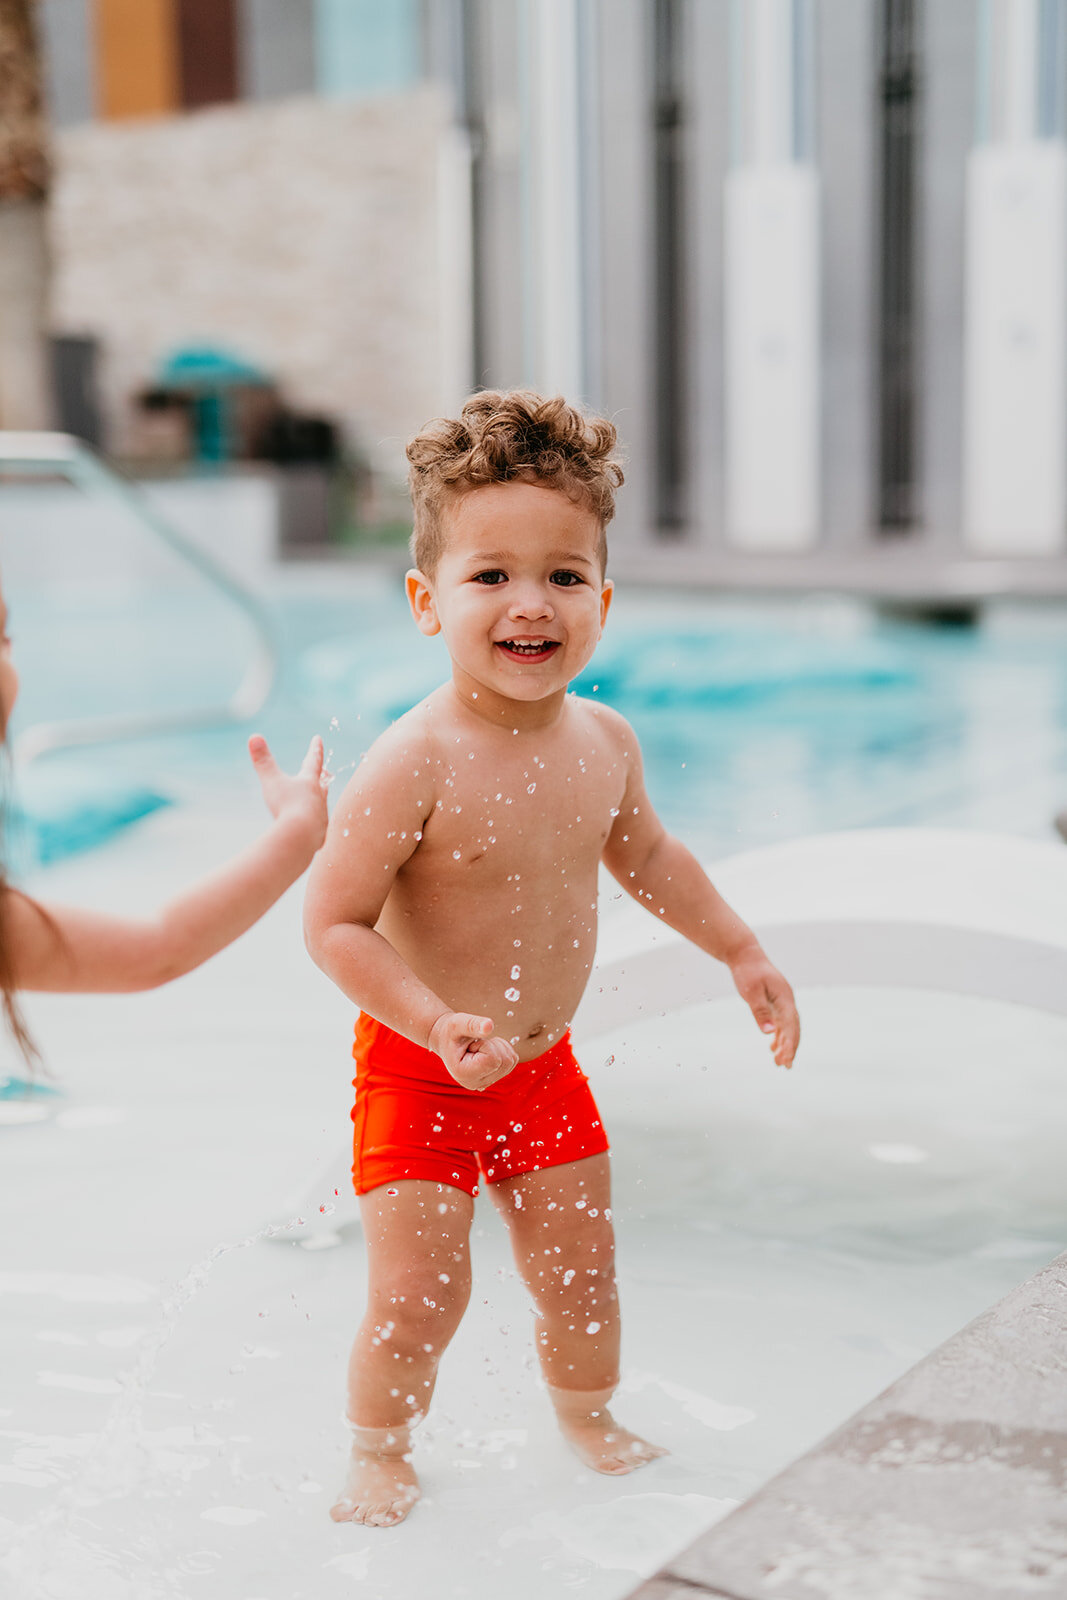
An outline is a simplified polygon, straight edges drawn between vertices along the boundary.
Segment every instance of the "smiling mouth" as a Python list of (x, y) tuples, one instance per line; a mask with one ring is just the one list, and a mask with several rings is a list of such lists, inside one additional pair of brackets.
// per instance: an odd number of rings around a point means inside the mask
[(496, 647), (514, 659), (529, 661), (540, 661), (548, 659), (559, 647), (559, 641), (545, 640), (532, 641), (505, 640), (497, 642)]

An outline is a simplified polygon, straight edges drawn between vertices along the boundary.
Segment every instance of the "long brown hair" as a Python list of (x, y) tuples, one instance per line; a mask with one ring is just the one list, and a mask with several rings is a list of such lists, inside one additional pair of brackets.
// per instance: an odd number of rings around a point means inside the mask
[(17, 991), (14, 986), (13, 957), (7, 927), (7, 905), (10, 898), (18, 892), (11, 887), (4, 873), (0, 870), (0, 987), (3, 1013), (9, 1029), (25, 1059), (31, 1063), (39, 1060), (39, 1051), (28, 1029), (18, 1003)]
[(8, 816), (8, 746), (5, 738), (0, 746), (0, 759), (3, 763), (0, 785), (0, 991), (3, 1014), (9, 1029), (26, 1061), (31, 1064), (39, 1060), (39, 1051), (27, 1027), (19, 1005), (15, 981), (15, 965), (8, 911), (11, 900), (19, 892), (9, 882), (3, 859), (3, 830)]

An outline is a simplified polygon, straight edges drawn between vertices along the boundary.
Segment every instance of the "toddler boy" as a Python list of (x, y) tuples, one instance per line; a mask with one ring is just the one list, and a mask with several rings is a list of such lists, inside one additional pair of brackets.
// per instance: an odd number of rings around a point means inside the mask
[(434, 421), (407, 446), (416, 522), (407, 594), (419, 631), (446, 638), (453, 675), (376, 741), (338, 803), (308, 886), (307, 944), (319, 966), (363, 1009), (356, 1029), (355, 1185), (360, 1198), (369, 1262), (368, 1305), (350, 1361), (347, 1414), (354, 1431), (349, 1477), (333, 1518), (387, 1526), (402, 1520), (418, 1495), (408, 1431), (429, 1407), (440, 1359), (470, 1295), (468, 1239), (479, 1178), (484, 1178), (508, 1227), (518, 1267), (536, 1306), (538, 1358), (562, 1432), (588, 1467), (623, 1474), (664, 1453), (618, 1424), (607, 1407), (619, 1377), (620, 1327), (614, 1273), (608, 1145), (589, 1086), (571, 1051), (568, 1028), (594, 962), (600, 861), (630, 894), (708, 953), (726, 963), (781, 1066), (793, 1061), (800, 1028), (791, 989), (682, 844), (665, 832), (645, 794), (639, 748), (627, 721), (607, 706), (568, 695), (568, 685), (591, 658), (610, 607), (605, 534), (622, 477), (611, 423), (520, 390), (478, 393), (453, 420)]

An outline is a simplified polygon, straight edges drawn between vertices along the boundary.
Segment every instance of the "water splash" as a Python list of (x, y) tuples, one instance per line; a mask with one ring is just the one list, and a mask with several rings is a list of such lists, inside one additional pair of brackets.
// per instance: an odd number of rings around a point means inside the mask
[[(162, 1302), (159, 1323), (141, 1341), (134, 1366), (121, 1377), (119, 1391), (98, 1434), (82, 1455), (80, 1467), (47, 1507), (17, 1533), (0, 1559), (0, 1574), (12, 1578), (21, 1600), (71, 1595), (79, 1600), (94, 1600), (97, 1594), (110, 1600), (133, 1600), (134, 1589), (118, 1579), (109, 1558), (74, 1535), (74, 1523), (82, 1513), (103, 1502), (143, 1489), (151, 1477), (169, 1464), (161, 1460), (142, 1418), (149, 1382), (187, 1306), (204, 1289), (219, 1259), (269, 1238), (281, 1236), (305, 1224), (299, 1215), (279, 1224), (270, 1224), (242, 1239), (220, 1243), (188, 1270)], [(59, 1293), (62, 1298), (99, 1298), (99, 1281), (46, 1274), (0, 1274), (0, 1289)], [(147, 1299), (151, 1293), (145, 1285), (116, 1281), (103, 1299)], [(137, 1588), (135, 1600), (150, 1600), (175, 1591)], [(74, 1567), (85, 1583), (73, 1584)]]

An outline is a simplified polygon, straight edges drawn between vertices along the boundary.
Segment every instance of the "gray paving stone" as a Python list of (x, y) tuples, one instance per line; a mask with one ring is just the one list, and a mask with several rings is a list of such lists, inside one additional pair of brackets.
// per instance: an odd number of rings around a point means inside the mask
[(1067, 1252), (933, 1352), (862, 1411), (671, 1562), (666, 1570), (635, 1593), (642, 1600), (680, 1600), (701, 1593), (741, 1600), (1015, 1600), (1067, 1596)]
[(701, 1600), (701, 1597), (711, 1596), (713, 1600), (717, 1600), (722, 1591), (709, 1590), (705, 1586), (668, 1578), (656, 1577), (641, 1586), (634, 1594), (633, 1600)]

